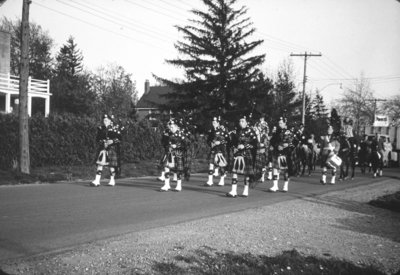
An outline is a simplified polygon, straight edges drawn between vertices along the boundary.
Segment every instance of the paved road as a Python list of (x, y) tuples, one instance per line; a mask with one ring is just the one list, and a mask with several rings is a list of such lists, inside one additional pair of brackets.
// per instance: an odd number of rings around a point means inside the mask
[[(118, 235), (210, 216), (253, 208), (288, 200), (321, 194), (330, 191), (368, 184), (379, 181), (398, 181), (400, 177), (400, 169), (393, 169), (385, 173), (385, 177), (373, 179), (369, 176), (360, 176), (352, 181), (339, 182), (335, 185), (319, 185), (319, 172), (311, 176), (292, 179), (288, 193), (277, 192), (273, 193), (268, 192), (268, 188), (272, 186), (271, 182), (261, 183), (251, 190), (248, 198), (226, 198), (224, 194), (230, 190), (230, 186), (208, 188), (203, 186), (207, 177), (206, 173), (193, 175), (190, 181), (184, 183), (182, 192), (168, 192), (164, 193), (158, 191), (162, 184), (151, 177), (124, 179), (117, 180), (117, 186), (113, 187), (102, 186), (97, 188), (89, 187), (88, 182), (74, 182), (51, 184), (42, 184), (11, 186), (0, 186), (0, 260), (29, 256), (69, 248), (80, 244), (94, 241)], [(239, 184), (238, 192), (242, 192), (242, 185)], [(225, 181), (230, 183), (230, 177)]]

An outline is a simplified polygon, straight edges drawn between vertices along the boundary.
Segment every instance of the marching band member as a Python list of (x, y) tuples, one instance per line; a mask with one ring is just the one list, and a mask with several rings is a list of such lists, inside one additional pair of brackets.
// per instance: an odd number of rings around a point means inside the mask
[(234, 132), (234, 139), (232, 143), (234, 147), (233, 151), (234, 153), (234, 161), (232, 169), (233, 176), (232, 177), (232, 188), (230, 192), (225, 195), (231, 197), (237, 197), (237, 187), (238, 175), (244, 175), (244, 190), (242, 196), (244, 197), (248, 197), (249, 187), (250, 180), (254, 180), (253, 157), (252, 151), (257, 145), (257, 139), (256, 135), (252, 129), (248, 127), (248, 123), (246, 117), (242, 117), (239, 121), (239, 128), (235, 134)]
[(103, 125), (98, 127), (97, 131), (96, 140), (98, 147), (97, 168), (96, 176), (94, 181), (92, 181), (91, 186), (99, 186), (102, 173), (104, 166), (108, 166), (110, 170), (110, 180), (107, 186), (115, 186), (115, 177), (116, 169), (119, 164), (119, 157), (118, 147), (117, 147), (121, 140), (121, 133), (118, 127), (112, 126), (112, 122), (109, 116), (106, 113), (103, 117)]
[(267, 169), (268, 161), (269, 136), (269, 131), (268, 124), (265, 120), (263, 114), (255, 125), (254, 128), (257, 138), (257, 146), (255, 160), (255, 171), (257, 175), (261, 175), (261, 182), (265, 182), (265, 174)]
[(168, 123), (167, 122), (166, 129), (163, 131), (161, 139), (161, 144), (164, 149), (164, 152), (161, 159), (160, 160), (160, 166), (162, 170), (161, 175), (161, 176), (157, 178), (159, 180), (164, 182), (165, 180), (165, 171), (164, 169), (167, 162), (167, 159), (169, 148), (168, 140), (170, 133), (171, 132), (169, 126), (171, 125)]
[(333, 134), (333, 129), (332, 125), (328, 125), (327, 131), (326, 135), (321, 137), (321, 160), (322, 176), (320, 180), (321, 184), (326, 184), (327, 170), (332, 168), (332, 177), (330, 183), (335, 185), (335, 181), (337, 168), (336, 166), (340, 166), (340, 163), (335, 160), (341, 161), (337, 157), (340, 147), (340, 143)]
[(269, 189), (271, 192), (275, 192), (279, 190), (278, 184), (280, 172), (283, 170), (284, 174), (284, 183), (283, 192), (288, 192), (289, 176), (289, 167), (290, 155), (291, 151), (290, 146), (292, 146), (293, 137), (293, 133), (287, 129), (287, 122), (286, 118), (280, 117), (278, 124), (278, 129), (273, 135), (270, 141), (270, 149), (272, 154), (273, 170), (273, 186)]
[(218, 169), (221, 176), (218, 186), (223, 186), (226, 175), (225, 168), (227, 165), (226, 157), (227, 155), (227, 149), (226, 147), (229, 140), (229, 133), (221, 123), (220, 117), (214, 117), (212, 121), (212, 128), (208, 134), (207, 142), (211, 149), (208, 157), (209, 163), (209, 168), (208, 181), (204, 185), (208, 187), (213, 185), (213, 181), (214, 171)]
[(170, 171), (177, 173), (177, 184), (174, 190), (178, 192), (182, 190), (182, 180), (181, 178), (184, 171), (184, 161), (183, 157), (184, 153), (186, 139), (186, 135), (180, 130), (178, 125), (172, 120), (170, 120), (169, 123), (170, 132), (168, 136), (168, 154), (166, 164), (164, 169), (165, 175), (164, 186), (159, 191), (169, 191), (170, 187)]

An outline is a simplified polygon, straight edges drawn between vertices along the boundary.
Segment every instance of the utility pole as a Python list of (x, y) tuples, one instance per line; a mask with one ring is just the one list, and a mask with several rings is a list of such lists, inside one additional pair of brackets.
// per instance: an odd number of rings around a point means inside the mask
[(321, 53), (317, 54), (310, 53), (304, 52), (306, 53), (296, 54), (291, 53), (290, 56), (299, 56), (304, 57), (304, 65), (303, 82), (302, 101), (302, 124), (305, 125), (305, 90), (307, 78), (306, 72), (307, 64), (307, 58), (313, 56), (322, 56), (322, 54)]
[(22, 17), (22, 24), (21, 22), (22, 33), (20, 73), (19, 94), (19, 104), (20, 102), (19, 111), (19, 164), (20, 172), (26, 174), (30, 174), (30, 165), (29, 142), (28, 108), (28, 91), (29, 69), (29, 6), (32, 0), (23, 0)]

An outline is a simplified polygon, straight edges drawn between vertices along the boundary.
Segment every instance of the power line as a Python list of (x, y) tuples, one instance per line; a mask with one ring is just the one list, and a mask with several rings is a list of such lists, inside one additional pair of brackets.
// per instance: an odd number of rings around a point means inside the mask
[(65, 16), (81, 22), (101, 30), (104, 31), (111, 33), (115, 35), (120, 36), (127, 39), (132, 40), (136, 42), (154, 47), (162, 50), (165, 51), (165, 49), (150, 43), (146, 43), (146, 42), (142, 40), (138, 40), (130, 36), (125, 35), (105, 28), (92, 23), (70, 15), (55, 9), (47, 7), (37, 2), (33, 2), (34, 4), (46, 9), (50, 10), (54, 12)]

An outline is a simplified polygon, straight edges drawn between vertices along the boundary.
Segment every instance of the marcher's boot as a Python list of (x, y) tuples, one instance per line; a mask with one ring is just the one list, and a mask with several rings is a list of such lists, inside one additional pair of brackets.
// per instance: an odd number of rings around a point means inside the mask
[(177, 177), (177, 173), (173, 173), (173, 181), (177, 181), (179, 179)]
[(178, 178), (176, 188), (174, 190), (178, 192), (182, 191), (182, 181), (183, 180), (179, 179)]
[(245, 185), (244, 188), (242, 195), (242, 197), (248, 197), (249, 193), (249, 186), (247, 185)]
[(332, 176), (330, 183), (331, 184), (335, 184), (335, 180), (336, 176)]
[(209, 187), (213, 185), (213, 175), (211, 174), (212, 175), (208, 175), (208, 180), (205, 185), (206, 186), (208, 186)]
[(320, 182), (321, 184), (325, 185), (326, 183), (326, 174), (322, 174), (322, 176)]
[(288, 180), (284, 182), (284, 186), (282, 191), (284, 192), (288, 192), (288, 188), (289, 180)]
[(159, 181), (164, 181), (165, 179), (165, 171), (162, 171), (161, 174), (161, 176), (157, 178)]
[(218, 186), (224, 186), (225, 185), (224, 178), (225, 180), (225, 175), (223, 175), (223, 177), (222, 175), (218, 184)]
[(263, 182), (265, 181), (265, 173), (263, 170), (262, 175), (260, 181)]
[(379, 176), (381, 177), (383, 174), (382, 168), (380, 171), (379, 169)]
[(168, 178), (166, 178), (164, 182), (164, 186), (162, 187), (161, 187), (160, 191), (168, 191), (170, 188), (170, 179)]
[(96, 175), (95, 180), (91, 182), (92, 183), (89, 185), (94, 186), (96, 187), (100, 185), (100, 183), (101, 175), (97, 174)]
[(271, 192), (275, 192), (279, 190), (278, 184), (278, 180), (275, 180), (274, 178), (273, 182), (273, 186), (269, 189)]
[(230, 192), (225, 195), (229, 197), (235, 197), (233, 198), (237, 197), (237, 184), (232, 184), (232, 188)]
[(110, 180), (108, 184), (106, 185), (111, 186), (115, 186), (115, 176), (110, 176)]

